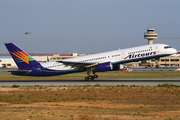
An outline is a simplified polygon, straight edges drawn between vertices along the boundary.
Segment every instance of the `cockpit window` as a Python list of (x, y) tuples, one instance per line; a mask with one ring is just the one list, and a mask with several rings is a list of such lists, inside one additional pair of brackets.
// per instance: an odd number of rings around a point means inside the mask
[(172, 48), (170, 46), (165, 46), (164, 49)]

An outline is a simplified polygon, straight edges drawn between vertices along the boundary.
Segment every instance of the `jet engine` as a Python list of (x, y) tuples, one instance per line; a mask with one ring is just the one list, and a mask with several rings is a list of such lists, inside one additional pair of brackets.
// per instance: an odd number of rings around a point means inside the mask
[(113, 70), (113, 66), (111, 62), (105, 62), (107, 63), (102, 63), (97, 65), (93, 67), (92, 66), (92, 71), (99, 72), (109, 71)]

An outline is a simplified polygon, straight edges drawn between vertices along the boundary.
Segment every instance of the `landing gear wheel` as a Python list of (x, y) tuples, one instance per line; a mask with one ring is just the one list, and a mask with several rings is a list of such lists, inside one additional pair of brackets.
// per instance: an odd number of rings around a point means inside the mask
[(155, 68), (159, 68), (159, 65), (156, 65)]
[(88, 81), (89, 79), (89, 77), (85, 77), (85, 81)]
[(94, 78), (98, 78), (98, 75), (94, 75)]
[(94, 76), (90, 75), (89, 74), (89, 79), (92, 80), (94, 80)]

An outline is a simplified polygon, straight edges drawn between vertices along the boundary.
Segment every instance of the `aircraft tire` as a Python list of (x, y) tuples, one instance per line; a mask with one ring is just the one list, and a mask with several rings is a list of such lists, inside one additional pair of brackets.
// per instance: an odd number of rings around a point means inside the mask
[(94, 80), (94, 76), (90, 75), (89, 76), (89, 80)]
[(158, 68), (159, 66), (160, 65), (156, 65), (155, 68)]
[(89, 77), (85, 77), (85, 81), (89, 81)]
[(92, 75), (91, 80), (94, 80), (94, 76), (93, 77)]
[(98, 75), (94, 75), (94, 78), (98, 78)]

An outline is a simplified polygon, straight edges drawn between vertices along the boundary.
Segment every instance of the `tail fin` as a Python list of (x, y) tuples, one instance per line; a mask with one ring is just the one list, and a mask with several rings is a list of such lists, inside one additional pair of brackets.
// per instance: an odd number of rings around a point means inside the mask
[(20, 70), (25, 70), (34, 66), (35, 66), (35, 67), (41, 63), (38, 62), (29, 55), (22, 50), (14, 44), (12, 43), (5, 43), (5, 45), (11, 55), (19, 69)]

